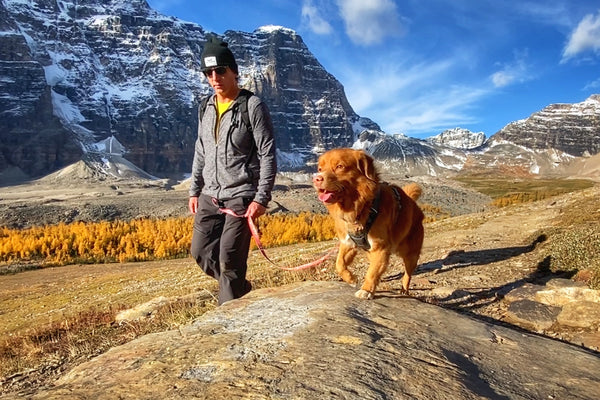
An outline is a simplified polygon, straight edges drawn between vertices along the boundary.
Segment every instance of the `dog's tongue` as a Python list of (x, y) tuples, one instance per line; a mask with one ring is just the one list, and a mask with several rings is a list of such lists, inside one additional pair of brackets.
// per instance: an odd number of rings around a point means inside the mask
[(325, 203), (328, 203), (333, 201), (334, 197), (334, 192), (333, 192), (326, 191), (319, 194), (319, 200)]

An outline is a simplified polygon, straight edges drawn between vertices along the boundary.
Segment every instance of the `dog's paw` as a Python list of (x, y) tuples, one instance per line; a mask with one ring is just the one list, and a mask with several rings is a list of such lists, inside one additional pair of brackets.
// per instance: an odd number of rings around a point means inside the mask
[(369, 300), (373, 299), (373, 293), (370, 292), (362, 289), (360, 289), (355, 293), (355, 297), (362, 299)]
[(340, 273), (340, 278), (341, 276), (342, 280), (351, 285), (356, 285), (357, 283), (357, 281), (355, 277), (350, 271), (346, 270)]

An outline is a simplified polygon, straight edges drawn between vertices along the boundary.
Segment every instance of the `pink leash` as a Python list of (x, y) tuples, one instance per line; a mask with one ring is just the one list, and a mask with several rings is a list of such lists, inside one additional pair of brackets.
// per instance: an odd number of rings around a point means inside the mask
[(273, 265), (283, 270), (292, 271), (296, 271), (311, 268), (320, 264), (328, 258), (337, 250), (337, 246), (328, 251), (325, 255), (314, 261), (295, 267), (284, 267), (280, 266), (268, 257), (260, 240), (260, 236), (257, 228), (252, 219), (243, 215), (238, 214), (232, 210), (227, 208), (220, 208), (217, 200), (213, 198), (212, 200), (214, 205), (219, 208), (219, 212), (239, 218), (246, 218), (253, 238), (258, 248), (264, 257)]

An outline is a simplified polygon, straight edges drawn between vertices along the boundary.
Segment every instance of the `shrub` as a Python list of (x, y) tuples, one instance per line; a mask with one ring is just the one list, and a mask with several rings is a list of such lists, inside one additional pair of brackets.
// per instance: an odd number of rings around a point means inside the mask
[[(174, 258), (187, 256), (190, 246), (193, 226), (192, 217), (161, 219), (140, 219), (128, 221), (118, 221), (90, 223), (77, 222), (70, 224), (60, 224), (19, 230), (0, 228), (0, 263), (36, 262), (44, 266), (80, 263), (96, 263), (144, 261)], [(264, 246), (269, 247), (291, 244), (329, 240), (335, 236), (333, 220), (327, 215), (306, 213), (298, 214), (281, 214), (265, 215), (258, 219), (257, 223), (261, 233), (261, 241)]]

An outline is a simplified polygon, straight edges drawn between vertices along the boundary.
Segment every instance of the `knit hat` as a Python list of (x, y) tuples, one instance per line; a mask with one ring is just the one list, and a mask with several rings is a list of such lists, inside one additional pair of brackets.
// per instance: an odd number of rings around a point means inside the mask
[(215, 37), (211, 37), (205, 44), (201, 56), (201, 70), (205, 71), (218, 66), (229, 66), (235, 73), (239, 70), (233, 54), (229, 48), (227, 43)]

